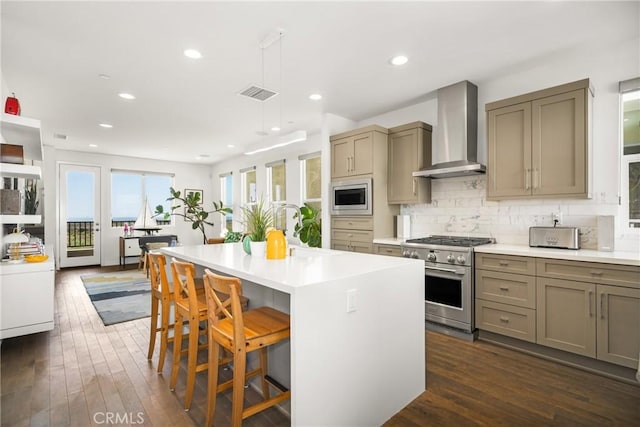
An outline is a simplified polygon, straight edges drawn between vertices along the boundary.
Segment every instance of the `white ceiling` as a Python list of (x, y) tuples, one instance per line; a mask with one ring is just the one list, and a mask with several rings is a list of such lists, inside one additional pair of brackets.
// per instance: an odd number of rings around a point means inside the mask
[[(21, 100), (22, 115), (41, 119), (44, 143), (65, 149), (190, 162), (212, 163), (268, 142), (256, 133), (281, 123), (281, 135), (302, 129), (312, 133), (320, 128), (322, 113), (328, 112), (357, 121), (407, 105), (443, 86), (467, 79), (478, 85), (553, 55), (592, 44), (604, 45), (637, 37), (639, 3), (587, 2), (280, 2), (25, 2), (1, 1), (2, 85)], [(264, 104), (236, 95), (249, 84), (261, 84), (264, 69), (264, 86), (282, 93)], [(261, 57), (260, 41), (281, 27), (285, 37), (264, 50), (264, 68)], [(409, 64), (393, 68), (387, 60), (399, 53), (409, 56)], [(191, 60), (181, 54), (185, 48), (200, 49), (203, 59)], [(129, 91), (138, 99), (124, 102), (116, 94)], [(317, 103), (307, 97), (316, 91), (325, 97)], [(97, 126), (103, 122), (114, 124), (111, 130)], [(68, 135), (66, 140), (54, 138), (54, 134)], [(196, 161), (201, 153), (210, 157)]]

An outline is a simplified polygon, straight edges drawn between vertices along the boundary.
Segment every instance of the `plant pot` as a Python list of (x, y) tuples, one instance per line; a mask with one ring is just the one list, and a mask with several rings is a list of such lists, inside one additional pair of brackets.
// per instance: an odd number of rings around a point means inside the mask
[(266, 248), (266, 243), (265, 241), (257, 242), (251, 241), (250, 243), (251, 251), (251, 255), (255, 257), (265, 258)]

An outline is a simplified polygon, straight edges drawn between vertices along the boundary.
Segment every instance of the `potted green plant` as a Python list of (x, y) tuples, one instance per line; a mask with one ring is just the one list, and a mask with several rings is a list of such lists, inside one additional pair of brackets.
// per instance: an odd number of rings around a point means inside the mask
[(27, 180), (25, 186), (24, 192), (25, 196), (25, 215), (35, 215), (40, 201), (37, 200), (37, 180)]
[[(306, 243), (310, 247), (316, 247), (318, 248), (322, 246), (322, 238), (321, 234), (322, 230), (321, 223), (321, 210), (306, 203), (300, 207), (301, 223), (296, 223), (294, 230), (294, 237), (298, 237), (302, 243)], [(294, 218), (298, 218), (298, 212), (295, 212)]]
[[(208, 239), (205, 226), (213, 226), (214, 224), (210, 219), (210, 215), (214, 213), (218, 213), (222, 215), (232, 213), (232, 208), (224, 207), (222, 200), (219, 203), (213, 202), (213, 210), (209, 211), (203, 208), (200, 192), (189, 192), (183, 196), (180, 191), (176, 191), (172, 186), (170, 190), (171, 197), (167, 198), (166, 200), (174, 203), (171, 208), (170, 212), (165, 211), (162, 205), (156, 205), (154, 216), (162, 215), (165, 220), (172, 216), (183, 217), (186, 221), (191, 222), (193, 230), (200, 230), (203, 236), (203, 243), (206, 244)], [(176, 200), (179, 203), (175, 204)]]
[(247, 233), (245, 239), (249, 239), (251, 248), (250, 253), (254, 255), (264, 256), (266, 240), (268, 229), (273, 227), (273, 214), (271, 210), (265, 203), (261, 197), (255, 204), (242, 206), (243, 216), (243, 220)]

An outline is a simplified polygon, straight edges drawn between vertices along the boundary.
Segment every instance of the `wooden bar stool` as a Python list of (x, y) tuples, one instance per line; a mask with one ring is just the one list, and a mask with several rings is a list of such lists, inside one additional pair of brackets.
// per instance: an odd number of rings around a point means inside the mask
[[(155, 344), (157, 333), (161, 332), (160, 343), (160, 351), (157, 372), (161, 373), (164, 365), (167, 347), (169, 342), (173, 342), (174, 338), (169, 336), (169, 331), (175, 326), (170, 320), (170, 312), (174, 299), (173, 288), (172, 283), (168, 281), (166, 270), (166, 259), (164, 255), (159, 253), (149, 252), (148, 254), (150, 275), (151, 279), (151, 320), (149, 346), (147, 358), (151, 360), (155, 348)], [(200, 288), (203, 293), (202, 283), (200, 283)], [(160, 318), (158, 318), (159, 310), (160, 305)], [(198, 288), (198, 283), (196, 280), (196, 288)], [(160, 319), (160, 325), (157, 324)]]
[[(195, 382), (196, 373), (206, 370), (208, 366), (208, 362), (197, 364), (198, 349), (206, 348), (207, 344), (199, 345), (198, 338), (201, 333), (206, 335), (206, 328), (200, 332), (199, 323), (207, 320), (207, 308), (205, 296), (202, 292), (197, 292), (194, 279), (195, 269), (193, 264), (172, 259), (171, 265), (173, 278), (175, 315), (173, 361), (170, 384), (170, 389), (175, 391), (181, 355), (187, 353), (187, 376), (184, 408), (189, 411), (191, 403)], [(182, 337), (185, 320), (188, 325), (188, 348), (182, 351)]]
[[(242, 285), (239, 278), (220, 276), (206, 269), (204, 277), (205, 289), (208, 308), (208, 325), (209, 361), (206, 426), (211, 425), (214, 417), (217, 393), (232, 387), (232, 426), (236, 427), (241, 426), (242, 420), (291, 397), (291, 391), (284, 389), (279, 384), (270, 382), (267, 373), (268, 364), (267, 355), (267, 347), (288, 338), (290, 334), (290, 316), (270, 307), (261, 307), (243, 312), (241, 306)], [(262, 385), (263, 401), (244, 409), (244, 384), (246, 379), (257, 375), (262, 376)], [(233, 379), (218, 385), (218, 371), (220, 347), (229, 351), (233, 356)], [(247, 354), (260, 349), (260, 367), (246, 373), (246, 362)], [(276, 397), (270, 398), (269, 384), (282, 391)], [(230, 298), (221, 301), (218, 293), (229, 294)]]

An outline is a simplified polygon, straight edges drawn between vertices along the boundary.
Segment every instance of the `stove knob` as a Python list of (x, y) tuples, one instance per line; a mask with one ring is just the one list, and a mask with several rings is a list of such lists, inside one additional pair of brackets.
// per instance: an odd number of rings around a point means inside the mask
[(418, 253), (416, 252), (418, 251), (412, 251), (411, 256), (410, 254), (411, 258), (418, 259), (419, 257)]
[(466, 260), (464, 256), (460, 255), (456, 259), (459, 264), (465, 264), (466, 262)]
[(402, 253), (402, 257), (409, 258), (410, 256), (410, 254), (408, 250), (403, 250)]
[(450, 253), (447, 257), (447, 262), (451, 264), (454, 264), (455, 262), (455, 257), (451, 254)]
[(437, 258), (436, 259), (436, 254), (432, 252), (427, 254), (427, 261), (431, 262), (435, 262)]

